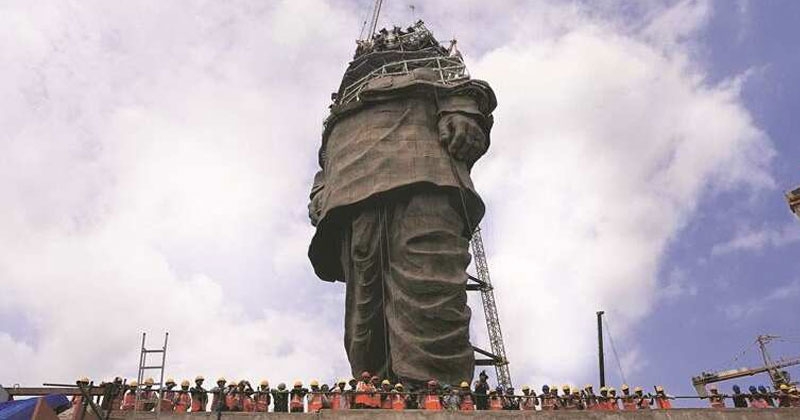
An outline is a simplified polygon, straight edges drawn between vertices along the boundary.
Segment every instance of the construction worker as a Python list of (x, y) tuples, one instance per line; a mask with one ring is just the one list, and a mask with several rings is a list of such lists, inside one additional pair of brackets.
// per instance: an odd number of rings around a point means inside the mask
[(439, 392), (439, 386), (437, 380), (430, 380), (427, 384), (427, 388), (425, 391), (423, 398), (423, 409), (431, 411), (438, 411), (442, 410), (442, 405), (441, 398)]
[(459, 395), (459, 389), (454, 387), (452, 388), (448, 385), (443, 386), (443, 394), (442, 401), (444, 408), (448, 411), (459, 411), (461, 403), (461, 399)]
[(187, 380), (183, 380), (181, 383), (181, 389), (176, 392), (173, 402), (174, 404), (174, 412), (181, 413), (186, 413), (190, 409), (192, 400), (189, 388), (191, 383)]
[(790, 387), (784, 383), (779, 385), (779, 391), (777, 396), (778, 400), (778, 407), (783, 408), (791, 407), (790, 397), (789, 393)]
[(469, 382), (463, 380), (460, 385), (460, 405), (459, 409), (462, 411), (475, 411), (475, 404), (473, 398), (472, 393), (470, 389)]
[(122, 404), (121, 409), (124, 411), (130, 411), (134, 410), (135, 406), (136, 398), (136, 394), (138, 391), (138, 382), (135, 380), (133, 380), (128, 383), (128, 390), (125, 394)]
[(421, 400), (421, 396), (417, 388), (412, 384), (407, 389), (408, 394), (406, 400), (406, 409), (413, 410), (420, 409)]
[(672, 407), (670, 400), (674, 398), (669, 396), (665, 392), (663, 386), (659, 385), (655, 387), (656, 394), (654, 398), (658, 409), (671, 409)]
[(112, 412), (120, 409), (124, 393), (123, 381), (121, 377), (117, 377), (111, 382), (101, 382), (100, 386), (103, 391), (102, 400), (100, 406), (101, 408)]
[(602, 386), (599, 390), (599, 395), (596, 396), (597, 401), (595, 409), (599, 411), (608, 411), (610, 408), (609, 404), (608, 387)]
[(396, 383), (394, 388), (391, 392), (390, 398), (391, 402), (391, 409), (395, 411), (402, 411), (406, 409), (408, 397), (405, 393), (403, 385), (400, 383)]
[(297, 413), (304, 413), (304, 398), (308, 393), (308, 389), (304, 388), (301, 381), (298, 380), (294, 382), (292, 390), (291, 389), (289, 393), (290, 401), (290, 412)]
[(272, 391), (272, 395), (274, 402), (274, 412), (289, 412), (289, 393), (285, 384), (286, 383), (279, 383), (278, 387)]
[(562, 409), (562, 404), (561, 399), (558, 394), (558, 387), (555, 385), (550, 385), (549, 389), (551, 398), (552, 398), (553, 402), (553, 408), (554, 410), (558, 410)]
[(742, 393), (740, 388), (737, 384), (732, 386), (733, 393), (732, 397), (734, 408), (748, 408), (748, 403), (746, 394)]
[(251, 396), (255, 392), (248, 380), (241, 380), (237, 388), (237, 393), (239, 402), (239, 406), (242, 412), (254, 412), (255, 408), (254, 402)]
[(331, 391), (330, 387), (326, 384), (322, 384), (320, 387), (321, 392), (323, 401), (322, 400), (323, 405), (323, 409), (331, 409)]
[(607, 406), (609, 411), (619, 411), (619, 398), (614, 387), (608, 387), (608, 397)]
[(571, 397), (571, 388), (569, 384), (565, 384), (561, 386), (562, 395), (559, 399), (559, 409), (568, 410), (572, 410), (576, 408), (576, 407)]
[(190, 389), (191, 401), (192, 399), (191, 408), (191, 412), (204, 412), (206, 409), (208, 398), (207, 392), (205, 388), (203, 388), (204, 377), (199, 375), (195, 379), (195, 386)]
[(237, 390), (238, 382), (234, 380), (230, 380), (227, 384), (227, 388), (225, 394), (224, 403), (228, 411), (241, 411), (239, 396)]
[(162, 397), (160, 403), (160, 412), (169, 412), (173, 411), (174, 407), (174, 401), (176, 397), (177, 392), (172, 389), (176, 386), (174, 379), (168, 378), (165, 383), (166, 389), (161, 393)]
[(520, 400), (520, 409), (524, 411), (533, 411), (536, 409), (537, 401), (535, 391), (531, 395), (531, 388), (527, 385), (523, 385), (521, 389), (523, 394)]
[(518, 397), (514, 395), (514, 387), (510, 387), (505, 390), (505, 394), (503, 400), (503, 409), (505, 410), (520, 411), (520, 402)]
[(577, 388), (572, 388), (572, 398), (573, 402), (578, 410), (585, 410), (586, 408), (585, 402), (582, 396), (581, 390), (576, 387)]
[(634, 390), (634, 400), (636, 404), (637, 410), (649, 410), (653, 402), (651, 397), (643, 395), (643, 389), (637, 386)]
[[(758, 392), (757, 387), (752, 385), (748, 387), (750, 394), (747, 396), (748, 400), (749, 406), (753, 408), (769, 408), (769, 405), (764, 398), (764, 396)], [(734, 403), (736, 401), (734, 398)]]
[(628, 411), (633, 411), (637, 410), (637, 406), (636, 401), (634, 396), (630, 394), (630, 390), (628, 384), (623, 384), (621, 387), (622, 395), (620, 399), (622, 400), (623, 410)]
[(381, 380), (377, 375), (373, 375), (370, 380), (373, 390), (371, 397), (371, 407), (378, 410), (381, 406)]
[(590, 410), (598, 410), (597, 401), (597, 397), (594, 393), (592, 384), (586, 384), (582, 392), (582, 398), (584, 402), (585, 409)]
[(271, 394), (269, 386), (269, 382), (266, 380), (262, 380), (259, 385), (259, 387), (253, 395), (254, 407), (254, 412), (268, 412), (269, 406), (271, 402)]
[(319, 382), (315, 379), (310, 382), (310, 390), (308, 400), (308, 412), (313, 413), (318, 413), (323, 407), (323, 396), (319, 386)]
[(792, 386), (789, 391), (790, 406), (795, 408), (800, 407), (800, 391), (796, 386)]
[(344, 379), (340, 379), (337, 384), (333, 389), (331, 395), (331, 410), (343, 410), (349, 408), (349, 398), (346, 393), (345, 386), (347, 385), (347, 381)]
[(479, 380), (475, 382), (474, 386), (474, 390), (475, 402), (477, 410), (488, 410), (488, 399), (489, 385), (487, 381), (488, 380), (488, 376), (485, 371), (481, 371), (479, 375)]
[[(83, 416), (84, 408), (83, 410), (84, 400), (82, 395), (74, 395), (71, 400), (72, 411), (72, 420), (80, 420)], [(75, 382), (80, 387), (88, 389), (90, 382), (89, 377), (82, 377)]]
[(213, 397), (212, 396), (211, 411), (214, 412), (227, 411), (228, 409), (226, 403), (226, 389), (225, 385), (227, 381), (224, 377), (219, 377), (216, 383), (218, 385), (211, 390)]
[(156, 392), (152, 389), (155, 383), (153, 377), (148, 377), (144, 383), (145, 387), (142, 391), (140, 397), (141, 411), (151, 411), (155, 408), (157, 401), (157, 396)]
[(379, 407), (382, 409), (392, 409), (392, 402), (391, 398), (392, 384), (388, 379), (384, 379), (381, 383), (380, 393), (378, 393), (379, 401)]
[(708, 397), (711, 407), (717, 409), (725, 408), (724, 394), (719, 394), (717, 387), (713, 384), (709, 389), (710, 394)]
[(555, 400), (551, 397), (550, 392), (550, 387), (547, 385), (543, 385), (541, 391), (542, 389), (541, 400), (541, 409), (544, 411), (551, 411), (555, 409)]
[(769, 407), (773, 408), (776, 407), (773, 396), (774, 398), (776, 395), (769, 392), (768, 391), (765, 386), (759, 384), (758, 389), (760, 393), (765, 400)]
[(361, 379), (356, 386), (355, 399), (355, 408), (360, 409), (364, 409), (373, 408), (372, 398), (371, 395), (375, 390), (371, 383), (370, 379), (371, 377), (369, 372), (365, 371), (361, 375)]
[(489, 392), (488, 402), (489, 406), (489, 410), (494, 411), (498, 411), (503, 410), (502, 388), (498, 387), (497, 388)]

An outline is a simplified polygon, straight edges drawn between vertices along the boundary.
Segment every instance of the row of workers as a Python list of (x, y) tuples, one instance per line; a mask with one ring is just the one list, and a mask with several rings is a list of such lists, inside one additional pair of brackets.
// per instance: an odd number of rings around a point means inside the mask
[(778, 388), (777, 392), (769, 392), (765, 386), (749, 386), (749, 393), (743, 393), (737, 384), (732, 387), (733, 393), (730, 395), (723, 395), (721, 399), (719, 392), (715, 387), (711, 389), (711, 397), (716, 397), (712, 402), (720, 407), (725, 407), (724, 399), (728, 398), (732, 399), (734, 408), (775, 408), (800, 407), (800, 389), (793, 385), (785, 384), (780, 384)]

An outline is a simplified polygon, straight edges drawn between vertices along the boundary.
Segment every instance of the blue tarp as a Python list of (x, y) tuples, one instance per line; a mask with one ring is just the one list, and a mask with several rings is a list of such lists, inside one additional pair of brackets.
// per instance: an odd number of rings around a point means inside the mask
[(65, 395), (55, 394), (44, 397), (12, 401), (0, 403), (0, 420), (29, 420), (32, 416), (36, 405), (41, 398), (44, 398), (46, 402), (54, 411), (63, 406), (67, 406), (71, 403)]

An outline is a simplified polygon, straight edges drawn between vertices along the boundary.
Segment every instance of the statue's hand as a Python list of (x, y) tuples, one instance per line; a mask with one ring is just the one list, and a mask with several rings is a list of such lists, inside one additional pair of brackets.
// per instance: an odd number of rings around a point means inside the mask
[(440, 140), (443, 145), (448, 151), (450, 155), (459, 160), (473, 163), (486, 152), (488, 146), (486, 136), (483, 130), (477, 122), (469, 116), (457, 113), (452, 113), (444, 115), (440, 119), (438, 125)]

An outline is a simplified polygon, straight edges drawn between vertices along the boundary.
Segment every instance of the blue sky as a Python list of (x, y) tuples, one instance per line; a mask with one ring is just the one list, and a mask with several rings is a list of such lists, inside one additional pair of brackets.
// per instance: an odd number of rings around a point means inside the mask
[[(135, 375), (139, 331), (171, 331), (170, 375), (264, 376), (273, 381), (348, 376), (341, 340), (343, 288), (316, 280), (304, 255), (312, 232), (305, 207), (329, 93), (337, 87), (369, 3), (339, 0), (242, 2), (108, 4), (104, 2), (9, 2), (0, 15), (0, 59), (10, 64), (0, 71), (0, 91), (9, 99), (0, 112), (0, 190), (7, 202), (0, 211), (0, 317), (0, 351), (19, 362), (0, 366), (0, 384), (56, 382), (83, 376)], [(492, 149), (474, 169), (474, 179), (489, 208), (483, 227), (515, 384), (582, 383), (596, 380), (594, 311), (604, 309), (630, 385), (665, 385), (673, 394), (691, 394), (690, 377), (704, 370), (758, 364), (753, 348), (734, 363), (727, 363), (762, 332), (787, 337), (773, 346), (773, 355), (797, 355), (800, 222), (790, 214), (781, 194), (800, 182), (800, 145), (794, 138), (798, 105), (796, 23), (800, 8), (793, 2), (718, 1), (576, 2), (507, 0), (492, 8), (477, 0), (424, 2), (416, 10), (442, 41), (456, 35), (473, 77), (489, 80), (499, 97)], [(411, 21), (406, 2), (388, 1), (381, 24)], [(621, 383), (610, 347), (606, 361), (609, 383)], [(477, 344), (486, 339), (477, 306), (472, 333)], [(86, 349), (96, 331), (103, 331), (102, 345)], [(89, 318), (86, 328), (76, 329), (77, 316)]]

